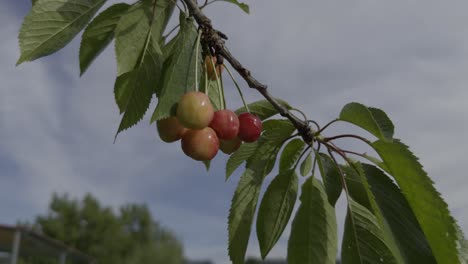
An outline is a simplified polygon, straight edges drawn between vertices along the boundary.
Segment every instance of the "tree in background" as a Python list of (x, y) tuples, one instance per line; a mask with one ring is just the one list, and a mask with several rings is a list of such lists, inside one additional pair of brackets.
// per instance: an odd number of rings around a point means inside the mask
[[(119, 208), (119, 213), (115, 213), (111, 207), (102, 206), (97, 199), (90, 194), (86, 195), (81, 201), (69, 198), (68, 194), (60, 195), (54, 194), (50, 203), (48, 213), (37, 217), (32, 227), (36, 231), (45, 235), (61, 241), (95, 258), (98, 263), (111, 263), (115, 264), (124, 263), (153, 263), (180, 264), (184, 263), (182, 245), (173, 233), (160, 226), (152, 217), (146, 205), (142, 204), (127, 204)], [(25, 259), (38, 264), (41, 260)]]

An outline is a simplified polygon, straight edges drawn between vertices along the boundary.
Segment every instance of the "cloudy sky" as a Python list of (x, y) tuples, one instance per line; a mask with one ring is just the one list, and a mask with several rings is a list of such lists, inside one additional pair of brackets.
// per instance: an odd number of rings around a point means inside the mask
[[(268, 84), (272, 94), (285, 99), (322, 124), (337, 116), (342, 106), (347, 102), (356, 101), (384, 109), (396, 124), (396, 136), (406, 142), (419, 157), (464, 230), (468, 233), (468, 178), (466, 172), (468, 141), (468, 88), (468, 3), (462, 0), (324, 1), (297, 0), (293, 1), (267, 0), (250, 0), (251, 16), (226, 3), (220, 3), (207, 8), (208, 15), (213, 18), (214, 25), (230, 36), (228, 47), (249, 68), (258, 79)], [(113, 86), (116, 70), (113, 50), (109, 49), (101, 55), (84, 77), (79, 77), (78, 56), (79, 38), (55, 55), (14, 67), (19, 54), (17, 35), (23, 18), (30, 9), (30, 0), (0, 1), (0, 210), (0, 223), (14, 224), (18, 220), (31, 220), (36, 215), (45, 212), (52, 192), (67, 192), (77, 198), (90, 191), (105, 204), (116, 206), (129, 202), (147, 203), (155, 217), (164, 225), (176, 231), (184, 243), (187, 257), (194, 259), (211, 259), (220, 264), (227, 263), (227, 217), (229, 204), (240, 172), (236, 173), (228, 183), (224, 181), (225, 155), (217, 157), (210, 172), (206, 173), (202, 165), (184, 156), (178, 144), (165, 144), (159, 140), (154, 127), (149, 125), (149, 117), (135, 127), (121, 134), (114, 145), (113, 138), (120, 119), (113, 95)], [(241, 104), (231, 84), (227, 82), (228, 107), (237, 108)], [(286, 237), (272, 251), (271, 256), (286, 256)], [(254, 238), (249, 245), (249, 255), (258, 256), (258, 242)], [(261, 98), (255, 91), (245, 89), (249, 102)], [(332, 133), (343, 131), (349, 126), (338, 126)]]

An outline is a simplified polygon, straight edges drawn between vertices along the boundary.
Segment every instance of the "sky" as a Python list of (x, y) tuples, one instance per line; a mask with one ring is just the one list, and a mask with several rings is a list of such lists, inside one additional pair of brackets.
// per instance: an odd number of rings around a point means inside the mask
[[(412, 151), (417, 155), (464, 231), (468, 233), (468, 179), (464, 165), (468, 162), (468, 104), (464, 103), (468, 96), (468, 2), (460, 0), (412, 0), (375, 1), (365, 0), (336, 1), (306, 0), (285, 1), (273, 0), (250, 0), (251, 15), (247, 15), (235, 6), (222, 2), (214, 4), (206, 9), (207, 15), (212, 18), (214, 26), (229, 36), (228, 48), (259, 80), (267, 84), (273, 95), (284, 99), (307, 114), (309, 118), (323, 124), (337, 116), (342, 106), (349, 102), (359, 102), (385, 110), (396, 125), (395, 136), (410, 145)], [(228, 182), (224, 181), (225, 155), (217, 155), (208, 174), (201, 164), (184, 156), (178, 143), (166, 144), (159, 139), (154, 125), (149, 125), (149, 114), (138, 125), (120, 134), (114, 145), (113, 138), (121, 119), (114, 101), (113, 88), (116, 72), (113, 49), (109, 48), (100, 56), (83, 77), (79, 77), (78, 51), (80, 35), (56, 54), (15, 67), (19, 52), (17, 36), (23, 18), (30, 9), (30, 0), (0, 1), (0, 175), (0, 223), (13, 224), (20, 220), (33, 220), (36, 215), (46, 213), (52, 192), (67, 193), (78, 199), (89, 191), (105, 205), (117, 206), (127, 203), (146, 203), (156, 219), (176, 233), (184, 243), (186, 257), (193, 259), (210, 259), (219, 264), (227, 263), (227, 216), (231, 199), (241, 172), (237, 171)], [(234, 109), (242, 105), (233, 85), (226, 78), (225, 85), (228, 107)], [(278, 244), (270, 253), (271, 257), (285, 257), (289, 226)], [(262, 99), (260, 95), (243, 84), (243, 89), (249, 102)], [(258, 243), (253, 235), (248, 248), (248, 256), (259, 256)], [(330, 130), (330, 135), (345, 131), (358, 131), (348, 125), (338, 125)], [(344, 202), (341, 198), (338, 208), (339, 222), (343, 220)], [(343, 142), (344, 146), (362, 149), (361, 145)], [(106, 6), (118, 2), (109, 0)]]

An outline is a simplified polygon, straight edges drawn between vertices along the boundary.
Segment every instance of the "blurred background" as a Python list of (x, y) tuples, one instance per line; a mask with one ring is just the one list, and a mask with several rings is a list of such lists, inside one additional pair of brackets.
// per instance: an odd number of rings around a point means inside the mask
[[(40, 230), (107, 263), (120, 263), (111, 257), (124, 256), (119, 261), (142, 261), (146, 263), (171, 263), (155, 261), (154, 253), (177, 263), (229, 263), (227, 253), (227, 217), (231, 198), (241, 171), (237, 171), (226, 183), (224, 177), (225, 154), (217, 155), (208, 174), (203, 165), (184, 156), (178, 143), (164, 144), (157, 136), (155, 126), (149, 124), (149, 115), (135, 127), (120, 134), (114, 145), (113, 138), (120, 121), (119, 111), (114, 101), (113, 86), (116, 75), (114, 52), (110, 47), (99, 57), (84, 76), (79, 77), (78, 56), (80, 37), (54, 55), (15, 67), (19, 54), (17, 36), (23, 18), (31, 8), (30, 0), (0, 1), (0, 224), (11, 226), (18, 224)], [(465, 172), (468, 126), (468, 29), (467, 2), (459, 0), (393, 1), (308, 1), (251, 0), (249, 16), (230, 3), (220, 2), (209, 6), (206, 11), (216, 27), (229, 36), (228, 48), (259, 80), (268, 84), (271, 93), (305, 112), (309, 118), (323, 124), (336, 117), (344, 104), (354, 101), (384, 109), (396, 125), (395, 136), (406, 142), (420, 159), (464, 231), (468, 232), (468, 179)], [(285, 259), (289, 226), (270, 254), (271, 264)], [(225, 85), (228, 108), (235, 109), (242, 104), (232, 84), (226, 77)], [(252, 263), (257, 263), (260, 248), (253, 234), (247, 251)], [(261, 99), (260, 95), (241, 82), (249, 102)], [(358, 131), (344, 125), (338, 125), (330, 129), (330, 135), (345, 131)], [(345, 205), (342, 200), (338, 205), (338, 220), (343, 221)], [(342, 142), (350, 148), (361, 150), (363, 146)], [(25, 263), (40, 263), (36, 260), (24, 259)], [(106, 6), (119, 2), (109, 0)], [(91, 222), (94, 229), (88, 229)]]

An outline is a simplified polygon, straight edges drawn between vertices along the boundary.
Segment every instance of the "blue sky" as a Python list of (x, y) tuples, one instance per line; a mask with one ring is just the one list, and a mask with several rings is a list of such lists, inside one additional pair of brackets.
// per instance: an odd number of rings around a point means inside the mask
[[(354, 0), (350, 1), (309, 1), (249, 0), (252, 15), (245, 15), (235, 7), (221, 2), (207, 9), (216, 27), (229, 35), (228, 47), (253, 73), (259, 80), (268, 84), (272, 94), (285, 99), (322, 124), (335, 117), (346, 102), (356, 101), (384, 109), (396, 124), (396, 136), (406, 142), (418, 156), (464, 230), (468, 232), (468, 178), (465, 171), (468, 127), (468, 37), (467, 2), (459, 0), (391, 1)], [(239, 171), (227, 182), (223, 181), (225, 156), (219, 155), (213, 163), (212, 170), (207, 174), (202, 165), (184, 156), (178, 144), (165, 144), (157, 137), (155, 127), (148, 124), (149, 116), (135, 127), (121, 134), (113, 145), (113, 138), (120, 119), (113, 95), (113, 85), (115, 78), (115, 62), (112, 48), (105, 51), (83, 77), (79, 77), (78, 56), (79, 38), (55, 55), (14, 67), (19, 54), (17, 35), (22, 19), (30, 9), (30, 0), (0, 1), (0, 80), (0, 199), (0, 223), (14, 224), (19, 219), (26, 220), (45, 212), (52, 192), (67, 192), (77, 198), (90, 191), (105, 204), (116, 206), (129, 202), (147, 203), (155, 217), (164, 225), (176, 231), (184, 243), (187, 256), (194, 259), (208, 258), (220, 263), (227, 263), (227, 218), (229, 203), (239, 176)], [(228, 107), (237, 108), (241, 103), (231, 83), (226, 81)], [(287, 240), (284, 236), (272, 252), (272, 256), (285, 256)], [(252, 237), (248, 255), (258, 256), (258, 242)], [(262, 98), (257, 93), (243, 86), (249, 102)], [(349, 126), (340, 125), (331, 130), (331, 134), (349, 130)], [(363, 146), (347, 144), (358, 149)]]

